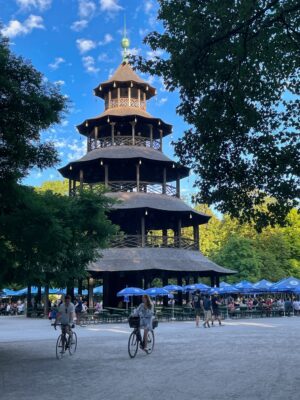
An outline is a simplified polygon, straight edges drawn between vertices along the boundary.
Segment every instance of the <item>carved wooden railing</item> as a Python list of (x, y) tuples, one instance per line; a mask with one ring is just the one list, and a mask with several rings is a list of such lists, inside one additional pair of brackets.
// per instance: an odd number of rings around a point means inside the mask
[(160, 141), (161, 140), (153, 139), (152, 144), (149, 138), (141, 136), (135, 136), (134, 143), (132, 136), (119, 136), (115, 135), (113, 143), (111, 136), (108, 136), (96, 139), (90, 138), (90, 150), (93, 150), (99, 148), (109, 147), (114, 145), (117, 146), (127, 145), (131, 146), (133, 145), (138, 146), (151, 147), (157, 150), (161, 150)]
[[(139, 186), (139, 190), (137, 190), (137, 181), (114, 181), (112, 182), (108, 182), (108, 190), (112, 192), (138, 192), (159, 194), (163, 194), (163, 185), (160, 183), (155, 183), (140, 181)], [(104, 188), (104, 182), (102, 183), (95, 183), (91, 184), (83, 183), (82, 188), (88, 188), (92, 190), (98, 188)], [(166, 186), (166, 191), (164, 194), (171, 196), (176, 196), (176, 187), (168, 184)], [(71, 189), (70, 195), (74, 195), (80, 191), (81, 189), (80, 185), (75, 186), (77, 187)]]
[(137, 98), (131, 98), (130, 101), (128, 97), (120, 97), (118, 101), (118, 99), (111, 99), (110, 101), (106, 100), (105, 103), (105, 109), (115, 108), (120, 107), (130, 107), (139, 108), (145, 110), (146, 110), (146, 101), (140, 100), (140, 103)]
[(199, 250), (199, 244), (193, 240), (187, 238), (175, 236), (169, 236), (145, 235), (144, 237), (141, 235), (127, 235), (117, 235), (112, 238), (109, 245), (110, 248), (133, 248), (138, 247), (161, 248), (179, 248), (189, 250)]

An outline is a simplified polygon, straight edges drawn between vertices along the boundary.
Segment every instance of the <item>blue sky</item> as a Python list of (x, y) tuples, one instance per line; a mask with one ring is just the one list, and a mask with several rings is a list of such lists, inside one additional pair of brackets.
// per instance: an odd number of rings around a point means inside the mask
[[(104, 102), (93, 95), (92, 89), (114, 72), (122, 60), (120, 43), (122, 36), (124, 15), (126, 15), (128, 36), (130, 40), (130, 52), (150, 58), (154, 56), (153, 52), (142, 43), (143, 37), (152, 30), (161, 30), (161, 26), (156, 19), (158, 5), (155, 0), (0, 0), (2, 33), (10, 38), (12, 51), (30, 60), (35, 67), (45, 75), (46, 79), (61, 86), (61, 90), (71, 101), (70, 111), (62, 123), (43, 133), (44, 140), (54, 141), (61, 158), (60, 166), (82, 156), (86, 150), (86, 140), (76, 131), (75, 126), (87, 118), (93, 117), (104, 110)], [(186, 126), (181, 117), (176, 115), (176, 106), (179, 102), (177, 93), (167, 93), (162, 82), (158, 77), (140, 75), (157, 88), (157, 96), (149, 101), (147, 110), (153, 115), (173, 125), (173, 135), (164, 139), (164, 151), (170, 158), (175, 157), (170, 141), (181, 136)], [(55, 168), (42, 171), (34, 170), (24, 182), (31, 185), (40, 185), (43, 181), (62, 179)], [(182, 195), (188, 195), (192, 190), (193, 175), (182, 182)]]

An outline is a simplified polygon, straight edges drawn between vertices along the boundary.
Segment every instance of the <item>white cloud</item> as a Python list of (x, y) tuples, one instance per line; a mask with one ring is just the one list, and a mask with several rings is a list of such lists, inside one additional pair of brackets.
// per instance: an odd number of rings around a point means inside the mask
[(5, 27), (1, 31), (3, 35), (8, 37), (11, 38), (15, 37), (19, 35), (25, 35), (30, 33), (34, 29), (43, 29), (45, 28), (43, 24), (43, 18), (39, 16), (31, 15), (22, 23), (17, 20), (11, 20), (8, 25), (4, 26)]
[(150, 75), (150, 76), (145, 79), (148, 83), (152, 86), (155, 80), (155, 77)]
[(65, 81), (61, 80), (57, 80), (59, 81), (55, 81), (54, 84), (61, 86), (65, 85)]
[(71, 25), (71, 29), (78, 32), (82, 30), (87, 27), (88, 23), (88, 21), (84, 19), (82, 20), (76, 21)]
[(61, 124), (63, 128), (64, 127), (65, 127), (69, 125), (69, 121), (65, 120), (64, 121), (63, 120)]
[(107, 33), (108, 34), (105, 34), (103, 41), (100, 41), (99, 44), (100, 46), (105, 45), (113, 41), (113, 38), (111, 34)]
[(149, 29), (147, 28), (144, 29), (140, 28), (139, 31), (139, 35), (142, 37), (146, 36), (146, 35), (149, 31)]
[(163, 50), (157, 49), (159, 50), (151, 51), (147, 51), (146, 54), (148, 60), (152, 60), (156, 58), (157, 57), (161, 57), (163, 54), (164, 53)]
[(86, 141), (79, 142), (77, 139), (75, 139), (72, 144), (68, 144), (67, 147), (73, 152), (68, 153), (67, 156), (68, 160), (72, 160), (80, 158), (86, 153)]
[(81, 54), (82, 54), (91, 50), (97, 46), (95, 42), (91, 40), (87, 39), (77, 39), (76, 42), (78, 48)]
[(146, 14), (149, 14), (153, 8), (153, 3), (151, 1), (147, 0), (146, 2), (145, 0), (144, 6), (144, 10)]
[(101, 12), (102, 11), (107, 12), (111, 14), (112, 13), (118, 12), (123, 9), (118, 3), (118, 0), (99, 0)]
[(93, 1), (85, 0), (79, 0), (79, 6), (78, 13), (80, 18), (83, 19), (91, 19), (93, 16), (96, 10), (96, 5)]
[(94, 74), (98, 72), (99, 72), (100, 69), (95, 66), (95, 62), (94, 58), (90, 56), (87, 56), (82, 58), (83, 65), (85, 69), (86, 72)]
[(158, 105), (164, 105), (167, 101), (169, 99), (165, 98), (161, 98), (158, 102)]
[(128, 54), (133, 55), (131, 56), (136, 56), (140, 54), (141, 53), (141, 49), (139, 48), (129, 48), (128, 50)]
[(111, 60), (111, 58), (109, 57), (107, 53), (101, 53), (98, 57), (98, 61), (103, 62), (110, 62)]
[(35, 8), (42, 12), (50, 7), (52, 3), (52, 0), (16, 0), (17, 5), (19, 5), (21, 9), (27, 11), (33, 8)]
[(65, 62), (65, 59), (61, 57), (56, 57), (53, 63), (49, 64), (49, 67), (54, 70), (58, 69), (60, 65), (61, 64)]

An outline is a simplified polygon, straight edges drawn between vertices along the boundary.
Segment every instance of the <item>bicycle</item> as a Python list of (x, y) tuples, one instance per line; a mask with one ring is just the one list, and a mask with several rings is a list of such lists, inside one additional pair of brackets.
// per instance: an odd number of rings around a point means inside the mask
[[(59, 335), (56, 344), (56, 358), (60, 360), (68, 349), (70, 355), (74, 355), (76, 351), (77, 347), (77, 336), (76, 332), (73, 331), (72, 328), (74, 329), (75, 325), (73, 324), (71, 325), (69, 329), (69, 333), (64, 332)], [(53, 325), (56, 331), (56, 326), (62, 324), (51, 324)]]
[[(130, 328), (135, 329), (131, 333), (129, 337), (128, 344), (128, 351), (130, 358), (134, 358), (137, 353), (139, 345), (141, 349), (143, 349), (148, 355), (151, 354), (154, 348), (155, 340), (154, 331), (148, 331), (146, 349), (144, 349), (144, 346), (140, 328), (140, 317), (130, 316), (128, 320)], [(158, 322), (155, 318), (153, 321), (153, 329), (158, 326)]]

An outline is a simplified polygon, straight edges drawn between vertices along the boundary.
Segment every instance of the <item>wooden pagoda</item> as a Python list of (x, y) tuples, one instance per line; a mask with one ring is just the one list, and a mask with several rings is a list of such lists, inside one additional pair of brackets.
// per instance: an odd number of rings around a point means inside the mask
[[(86, 120), (77, 127), (79, 132), (87, 138), (87, 153), (81, 159), (71, 162), (60, 169), (61, 174), (69, 180), (69, 195), (75, 195), (86, 186), (103, 185), (109, 190), (107, 195), (122, 201), (114, 205), (109, 217), (113, 223), (119, 225), (122, 233), (113, 239), (109, 248), (102, 251), (103, 257), (88, 266), (91, 277), (103, 279), (104, 291), (104, 306), (115, 306), (118, 301), (115, 293), (127, 286), (149, 287), (154, 277), (162, 278), (163, 285), (168, 285), (168, 278), (176, 278), (179, 285), (193, 277), (194, 283), (200, 276), (210, 276), (212, 285), (218, 285), (220, 276), (234, 272), (217, 265), (202, 255), (199, 248), (199, 226), (208, 222), (209, 216), (195, 210), (180, 200), (180, 180), (188, 176), (189, 169), (169, 159), (163, 152), (163, 138), (172, 132), (172, 126), (166, 123), (162, 119), (154, 117), (146, 111), (147, 101), (156, 94), (155, 88), (138, 76), (125, 59), (110, 79), (102, 83), (94, 89), (94, 94), (105, 101), (105, 110), (98, 116)], [(193, 239), (185, 238), (182, 234), (183, 227), (193, 227)]]

